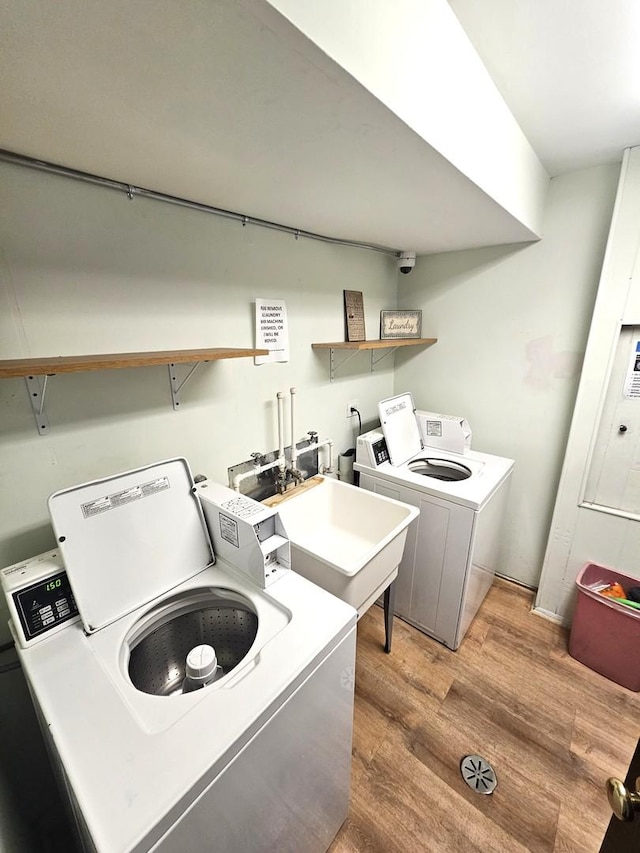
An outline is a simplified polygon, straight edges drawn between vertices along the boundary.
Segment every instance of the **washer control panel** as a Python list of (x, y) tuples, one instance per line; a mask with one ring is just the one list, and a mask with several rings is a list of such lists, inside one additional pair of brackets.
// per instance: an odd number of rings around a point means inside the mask
[(12, 618), (14, 633), (21, 646), (27, 647), (79, 619), (79, 613), (59, 551), (55, 549), (30, 559), (1, 570), (0, 576)]
[(389, 455), (386, 441), (382, 432), (376, 431), (371, 431), (362, 435), (357, 438), (356, 453), (356, 463), (364, 465), (373, 468), (377, 468), (383, 463), (389, 461)]

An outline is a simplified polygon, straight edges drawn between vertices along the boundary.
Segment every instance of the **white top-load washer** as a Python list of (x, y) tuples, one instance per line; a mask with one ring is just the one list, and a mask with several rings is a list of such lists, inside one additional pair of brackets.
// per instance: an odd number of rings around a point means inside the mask
[[(360, 475), (359, 486), (420, 508), (419, 522), (410, 529), (396, 583), (394, 613), (452, 649), (457, 649), (493, 581), (499, 550), (501, 533), (513, 460), (470, 450), (467, 442), (456, 437), (454, 446), (464, 448), (462, 453), (444, 450), (441, 440), (438, 447), (431, 447), (422, 441), (419, 419), (410, 392), (379, 402), (381, 428), (358, 437), (354, 468)], [(470, 432), (466, 420), (460, 419), (461, 436), (469, 438)]]
[[(66, 789), (83, 850), (104, 853), (258, 851), (269, 849), (325, 851), (347, 814), (350, 776), (356, 612), (353, 608), (288, 570), (263, 590), (229, 563), (214, 559), (201, 507), (186, 460), (174, 459), (55, 493), (48, 504), (59, 548), (1, 571), (13, 618), (12, 630), (48, 746)], [(213, 644), (222, 673), (206, 687), (184, 690), (185, 655), (200, 644)]]

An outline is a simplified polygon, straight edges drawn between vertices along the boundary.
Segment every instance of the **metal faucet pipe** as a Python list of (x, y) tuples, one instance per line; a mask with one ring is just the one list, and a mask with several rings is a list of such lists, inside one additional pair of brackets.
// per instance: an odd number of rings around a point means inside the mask
[(325, 439), (316, 444), (316, 447), (319, 451), (321, 447), (328, 447), (329, 454), (329, 462), (328, 466), (325, 466), (322, 473), (328, 474), (333, 473), (334, 457), (334, 444), (333, 440), (329, 439)]
[(235, 491), (240, 492), (240, 484), (246, 479), (250, 477), (254, 477), (264, 472), (280, 466), (282, 460), (278, 458), (272, 461), (245, 471), (237, 475), (233, 478), (232, 487)]
[(277, 406), (278, 428), (278, 461), (277, 459), (281, 473), (285, 470), (286, 465), (284, 451), (284, 393), (278, 390), (277, 395)]
[[(301, 449), (298, 453), (298, 457), (310, 452), (317, 451), (318, 453), (318, 472), (324, 474), (329, 474), (333, 473), (334, 455), (334, 443), (332, 439), (323, 439), (321, 442), (316, 439), (312, 439), (308, 446)], [(322, 465), (322, 471), (319, 462), (319, 450), (326, 447), (328, 450), (328, 465)]]
[(295, 434), (295, 420), (294, 407), (296, 391), (296, 387), (290, 387), (290, 412), (291, 434), (291, 468), (295, 471), (298, 455)]

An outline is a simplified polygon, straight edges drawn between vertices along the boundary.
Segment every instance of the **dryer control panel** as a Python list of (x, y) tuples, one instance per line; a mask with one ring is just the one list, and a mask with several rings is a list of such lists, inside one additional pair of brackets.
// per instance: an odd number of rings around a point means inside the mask
[(382, 432), (375, 430), (362, 435), (357, 438), (356, 451), (356, 463), (367, 466), (372, 468), (376, 468), (383, 463), (389, 461), (389, 455), (386, 441)]
[(27, 647), (56, 631), (79, 619), (78, 610), (61, 557), (56, 549), (1, 570), (0, 576), (12, 618), (14, 632), (18, 641), (22, 647)]

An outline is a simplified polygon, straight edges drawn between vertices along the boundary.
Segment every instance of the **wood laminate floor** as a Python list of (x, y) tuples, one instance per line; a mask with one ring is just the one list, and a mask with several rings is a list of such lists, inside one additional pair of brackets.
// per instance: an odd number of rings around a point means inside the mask
[[(395, 618), (392, 654), (383, 654), (383, 612), (375, 606), (359, 621), (358, 630), (352, 784), (349, 816), (330, 849), (331, 853), (432, 851), (439, 853), (554, 851), (565, 853), (597, 853), (611, 815), (604, 790), (605, 779), (614, 774), (623, 780), (640, 734), (640, 696), (607, 680), (568, 656), (566, 630), (530, 612), (533, 594), (514, 584), (497, 579), (457, 652), (453, 652)], [(499, 785), (490, 797), (475, 793), (460, 779), (460, 758), (473, 752), (485, 757), (496, 770)]]

